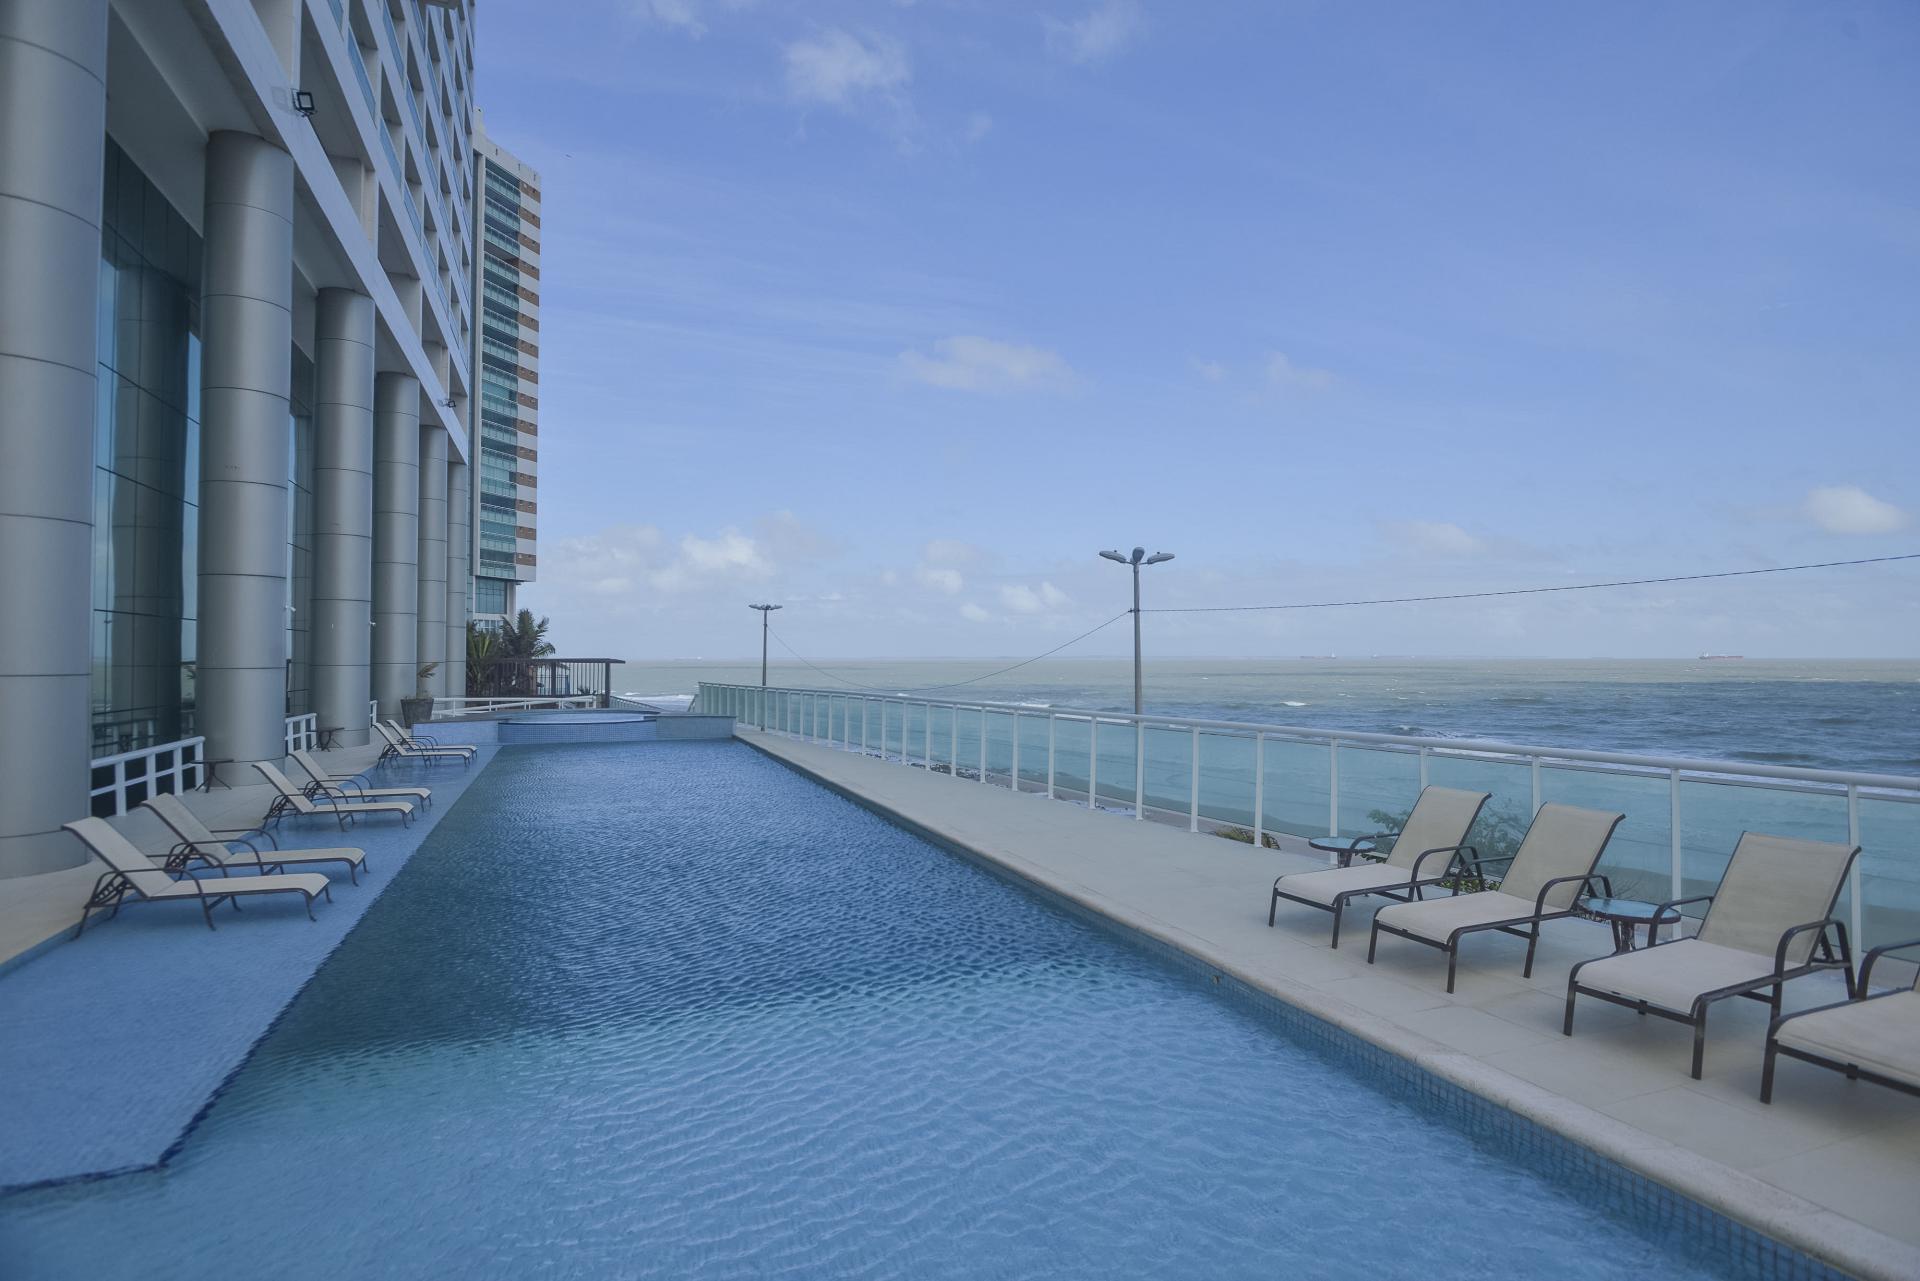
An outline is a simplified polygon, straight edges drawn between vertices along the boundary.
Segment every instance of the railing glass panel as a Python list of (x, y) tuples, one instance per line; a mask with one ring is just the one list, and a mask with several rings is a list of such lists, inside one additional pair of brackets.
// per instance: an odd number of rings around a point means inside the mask
[[(1856, 946), (1862, 949), (1920, 937), (1920, 805), (1908, 800), (1887, 799), (1869, 792), (1857, 797), (1859, 840), (1863, 847), (1858, 868), (1861, 905)], [(1843, 917), (1851, 904), (1843, 901)]]
[(1571, 768), (1543, 763), (1541, 770), (1541, 802), (1560, 803), (1626, 814), (1604, 853), (1598, 870), (1609, 877), (1616, 895), (1656, 902), (1672, 898), (1672, 860), (1671, 789), (1666, 774), (1632, 773)]
[(1047, 717), (1043, 714), (1023, 715), (1018, 718), (1019, 772), (1020, 787), (1027, 790), (1045, 790), (1047, 776)]
[(1104, 721), (1099, 724), (1097, 741), (1098, 775), (1095, 781), (1095, 789), (1100, 805), (1131, 809), (1134, 804), (1136, 792), (1135, 766), (1137, 755), (1137, 737), (1134, 725), (1127, 722)]
[(1209, 821), (1251, 828), (1253, 820), (1255, 744), (1251, 735), (1201, 733), (1199, 737), (1200, 779), (1199, 817), (1203, 824)]
[(1145, 804), (1149, 809), (1163, 811), (1169, 816), (1188, 814), (1189, 806), (1190, 778), (1190, 731), (1179, 727), (1148, 726), (1142, 736), (1145, 752), (1145, 763), (1143, 774)]
[[(1849, 831), (1846, 800), (1843, 792), (1810, 792), (1772, 786), (1696, 780), (1683, 776), (1679, 785), (1681, 843), (1680, 896), (1713, 893), (1742, 834), (1748, 831), (1831, 842), (1846, 841)], [(1691, 915), (1700, 915), (1704, 908), (1695, 906), (1684, 909)]]
[(1328, 802), (1331, 780), (1329, 751), (1325, 745), (1268, 736), (1260, 752), (1263, 758), (1263, 830), (1308, 837), (1328, 834)]
[(1343, 834), (1361, 834), (1396, 827), (1416, 802), (1420, 786), (1418, 753), (1411, 751), (1363, 747), (1342, 743), (1337, 749), (1338, 831)]

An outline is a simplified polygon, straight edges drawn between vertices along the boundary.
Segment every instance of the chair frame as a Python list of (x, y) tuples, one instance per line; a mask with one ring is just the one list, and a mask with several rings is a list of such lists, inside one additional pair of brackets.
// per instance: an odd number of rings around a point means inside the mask
[[(125, 872), (111, 867), (95, 881), (71, 938), (78, 940), (96, 909), (112, 905), (107, 920), (116, 918), (129, 891), (141, 902), (186, 901), (184, 895), (177, 900), (149, 898)], [(213, 919), (213, 909), (223, 902), (228, 902), (239, 913), (238, 893), (231, 891), (209, 890), (195, 874), (183, 870), (173, 883), (183, 880), (193, 883), (205, 923), (210, 931), (216, 929)], [(288, 885), (267, 892), (296, 892), (302, 894), (309, 921), (318, 921), (313, 912), (314, 894)], [(88, 849), (90, 856), (97, 857), (93, 845), (75, 833)], [(330, 903), (331, 895), (329, 886), (321, 890)], [(226, 870), (221, 868), (222, 878), (227, 876)]]
[(417, 742), (408, 736), (397, 732), (384, 722), (377, 721), (373, 722), (385, 745), (378, 759), (383, 762), (392, 759), (409, 759), (426, 761), (445, 760), (458, 760), (470, 767), (473, 754), (452, 746), (441, 746), (436, 743)]
[(351, 775), (321, 775), (296, 756), (290, 758), (311, 780), (299, 789), (310, 799), (328, 798), (356, 802), (375, 802), (394, 799), (404, 794), (422, 808), (431, 808), (431, 790), (423, 787), (378, 789), (365, 776), (364, 772)]
[[(1576, 997), (1581, 994), (1693, 1027), (1693, 1043), (1690, 1075), (1695, 1081), (1702, 1078), (1707, 1015), (1712, 1004), (1738, 996), (1769, 1003), (1774, 1021), (1780, 1018), (1784, 984), (1792, 979), (1838, 967), (1842, 973), (1849, 999), (1854, 999), (1857, 990), (1846, 923), (1830, 914), (1822, 919), (1793, 925), (1783, 931), (1775, 949), (1774, 970), (1765, 976), (1696, 995), (1685, 1014), (1640, 999), (1628, 998), (1580, 985), (1579, 974), (1586, 965), (1612, 957), (1590, 958), (1573, 966), (1569, 973), (1562, 1035), (1572, 1036)], [(1656, 939), (1660, 920), (1667, 910), (1700, 903), (1712, 904), (1717, 893), (1678, 898), (1662, 902), (1655, 911), (1644, 954), (1693, 936), (1676, 936), (1663, 942)], [(1787, 969), (1786, 951), (1797, 936), (1817, 930), (1816, 940), (1806, 963)], [(1827, 909), (1829, 914), (1860, 852), (1857, 846), (1850, 853)]]
[[(143, 807), (153, 814), (178, 839), (166, 853), (165, 870), (170, 873), (184, 873), (196, 860), (209, 867), (219, 868), (225, 876), (228, 865), (199, 851), (201, 844), (179, 829), (160, 809), (143, 803)], [(225, 846), (244, 845), (252, 856), (255, 868), (261, 875), (287, 871), (287, 864), (262, 854), (254, 838), (266, 841), (271, 851), (279, 852), (277, 838), (265, 828), (243, 829), (208, 829), (217, 842)], [(339, 861), (347, 866), (351, 883), (357, 885), (357, 871), (366, 865), (364, 854), (358, 867), (349, 859), (325, 860), (301, 860), (305, 863)]]
[[(1452, 931), (1444, 943), (1380, 922), (1377, 915), (1372, 924), (1367, 961), (1373, 965), (1380, 933), (1384, 932), (1444, 951), (1448, 957), (1446, 992), (1454, 993), (1460, 941), (1468, 934), (1495, 931), (1528, 939), (1522, 977), (1530, 979), (1542, 923), (1580, 915), (1578, 901), (1582, 892), (1591, 894), (1596, 883), (1607, 897), (1612, 897), (1611, 882), (1603, 873), (1590, 873), (1553, 878), (1542, 885), (1535, 898), (1535, 910), (1532, 915), (1462, 926)], [(1556, 887), (1568, 884), (1584, 885), (1567, 909), (1549, 911), (1545, 907), (1546, 896)], [(1463, 862), (1461, 875), (1469, 879), (1487, 880), (1483, 869), (1494, 864), (1512, 862), (1517, 854)], [(1609, 828), (1608, 840), (1622, 819), (1623, 815)], [(1516, 928), (1528, 924), (1528, 929)]]
[[(1338, 948), (1344, 910), (1351, 900), (1378, 895), (1398, 902), (1419, 901), (1425, 888), (1438, 885), (1447, 880), (1462, 851), (1478, 856), (1476, 848), (1468, 843), (1446, 847), (1436, 847), (1423, 851), (1417, 856), (1405, 882), (1337, 892), (1331, 904), (1288, 893), (1281, 889), (1281, 881), (1299, 873), (1289, 873), (1275, 880), (1270, 905), (1268, 927), (1274, 926), (1278, 903), (1282, 899), (1331, 912), (1334, 917), (1330, 947)], [(1420, 870), (1428, 858), (1441, 854), (1449, 855), (1445, 869), (1437, 876), (1421, 877)]]
[[(262, 820), (262, 827), (274, 825), (289, 815), (297, 817), (335, 817), (344, 832), (357, 817), (378, 807), (400, 804), (375, 798), (358, 798), (363, 804), (350, 803), (357, 799), (339, 791), (310, 793), (305, 790), (297, 790), (291, 795), (281, 792), (278, 785), (269, 778), (269, 784), (275, 788), (275, 796)], [(405, 811), (387, 809), (380, 812), (401, 814), (402, 826), (410, 826), (415, 817), (409, 805)], [(313, 808), (309, 811), (302, 811), (297, 804), (297, 800), (306, 800)]]
[(1784, 1015), (1776, 1014), (1768, 1028), (1759, 1098), (1762, 1103), (1771, 1104), (1777, 1056), (1783, 1055), (1843, 1073), (1849, 1080), (1861, 1080), (1920, 1097), (1920, 1085), (1886, 1076), (1855, 1064), (1779, 1043), (1777, 1038), (1783, 1026), (1800, 1017), (1913, 991), (1911, 987), (1893, 988), (1878, 994), (1870, 994), (1871, 973), (1876, 962), (1882, 955), (1910, 949), (1920, 949), (1920, 938), (1871, 948), (1864, 956), (1857, 981), (1849, 983), (1849, 999)]

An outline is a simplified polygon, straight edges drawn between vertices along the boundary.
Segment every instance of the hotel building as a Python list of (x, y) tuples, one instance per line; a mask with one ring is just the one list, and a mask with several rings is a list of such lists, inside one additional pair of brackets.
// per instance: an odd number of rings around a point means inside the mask
[(471, 365), (478, 379), (477, 467), (474, 471), (473, 614), (482, 625), (498, 625), (517, 611), (517, 585), (534, 580), (536, 565), (541, 197), (538, 174), (486, 136), (483, 114), (476, 112), (474, 175), (480, 232), (472, 292), (478, 314)]
[[(73, 866), (86, 856), (59, 824), (179, 784), (181, 760), (220, 761), (236, 777), (319, 728), (346, 746), (368, 741), (371, 701), (389, 715), (408, 694), (463, 694), (475, 466), (468, 421), (477, 367), (503, 328), (520, 364), (507, 385), (528, 414), (512, 431), (513, 578), (531, 578), (531, 411), (531, 326), (476, 325), (476, 297), (493, 279), (476, 254), (477, 187), (497, 161), (475, 161), (472, 0), (0, 0), (0, 602), (0, 878)], [(536, 276), (534, 250), (515, 238), (516, 279)], [(482, 467), (479, 493), (505, 498)]]

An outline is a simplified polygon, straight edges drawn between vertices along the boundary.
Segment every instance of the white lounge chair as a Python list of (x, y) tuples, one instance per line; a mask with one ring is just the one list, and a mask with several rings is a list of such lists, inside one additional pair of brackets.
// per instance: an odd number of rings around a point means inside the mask
[(381, 737), (386, 745), (381, 755), (382, 760), (395, 758), (427, 760), (458, 760), (464, 763), (470, 763), (474, 749), (465, 745), (442, 747), (435, 745), (416, 744), (395, 731), (391, 726), (381, 722), (374, 722), (373, 728)]
[(412, 746), (457, 752), (470, 757), (478, 748), (469, 744), (441, 744), (439, 739), (433, 736), (417, 734), (411, 728), (392, 718), (387, 718), (384, 722), (402, 741)]
[[(196, 861), (221, 869), (248, 868), (261, 873), (277, 872), (288, 866), (338, 862), (346, 864), (352, 882), (357, 883), (357, 871), (366, 865), (364, 851), (356, 848), (281, 850), (273, 834), (262, 828), (221, 835), (206, 827), (175, 794), (157, 794), (142, 802), (179, 840), (169, 851), (166, 864), (168, 872), (184, 871)], [(244, 846), (245, 854), (233, 847)]]
[(1741, 836), (1715, 894), (1668, 901), (1656, 912), (1650, 936), (1667, 909), (1700, 902), (1710, 904), (1695, 937), (1652, 940), (1646, 948), (1581, 962), (1569, 974), (1563, 1033), (1571, 1036), (1576, 998), (1581, 993), (1694, 1027), (1691, 1077), (1701, 1078), (1707, 1013), (1714, 1002), (1739, 995), (1767, 1001), (1778, 1019), (1784, 983), (1828, 968), (1841, 970), (1849, 997), (1856, 993), (1846, 926), (1831, 911), (1860, 847), (1748, 833)]
[(371, 799), (401, 799), (418, 802), (424, 807), (431, 806), (431, 790), (423, 787), (376, 787), (369, 784), (364, 774), (336, 775), (328, 773), (323, 765), (304, 750), (296, 749), (289, 756), (313, 782), (302, 790), (311, 797), (322, 795), (334, 796), (340, 799), (357, 801)]
[(232, 877), (224, 874), (202, 878), (187, 872), (177, 881), (165, 873), (102, 818), (90, 817), (62, 825), (110, 868), (95, 882), (73, 935), (79, 938), (92, 911), (111, 905), (115, 916), (129, 892), (146, 901), (184, 900), (198, 902), (209, 929), (215, 929), (211, 911), (222, 902), (231, 902), (237, 911), (239, 897), (277, 893), (300, 893), (311, 921), (314, 896), (325, 895), (330, 901), (330, 884), (326, 876), (310, 873)]
[[(1284, 875), (1274, 882), (1268, 925), (1273, 926), (1279, 900), (1286, 899), (1333, 913), (1331, 946), (1337, 948), (1344, 908), (1351, 899), (1379, 894), (1398, 900), (1418, 899), (1423, 888), (1443, 881), (1457, 854), (1471, 849), (1463, 843), (1490, 794), (1431, 786), (1423, 788), (1386, 861)], [(1384, 833), (1373, 839), (1384, 839), (1393, 833)]]
[(1850, 1079), (1863, 1079), (1910, 1094), (1920, 1095), (1920, 969), (1913, 985), (1872, 995), (1870, 984), (1875, 962), (1885, 954), (1920, 948), (1920, 939), (1873, 948), (1865, 955), (1855, 989), (1848, 1001), (1775, 1018), (1768, 1032), (1760, 1094), (1762, 1103), (1771, 1103), (1777, 1055), (1782, 1054), (1842, 1072)]
[(305, 816), (330, 816), (336, 819), (343, 830), (356, 818), (372, 814), (398, 814), (405, 826), (412, 821), (413, 805), (404, 801), (349, 801), (330, 794), (311, 798), (293, 785), (278, 768), (268, 762), (255, 762), (255, 768), (274, 788), (277, 795), (263, 819), (263, 826), (275, 823), (289, 813)]
[(1624, 814), (1546, 803), (1536, 813), (1518, 850), (1507, 857), (1460, 859), (1456, 877), (1485, 881), (1495, 865), (1508, 864), (1498, 888), (1387, 906), (1375, 914), (1367, 959), (1372, 964), (1381, 931), (1444, 950), (1448, 955), (1446, 991), (1454, 992), (1459, 943), (1470, 933), (1494, 930), (1529, 939), (1522, 976), (1530, 977), (1542, 922), (1574, 915), (1577, 895), (1598, 885), (1603, 895), (1611, 897), (1611, 884), (1593, 871)]

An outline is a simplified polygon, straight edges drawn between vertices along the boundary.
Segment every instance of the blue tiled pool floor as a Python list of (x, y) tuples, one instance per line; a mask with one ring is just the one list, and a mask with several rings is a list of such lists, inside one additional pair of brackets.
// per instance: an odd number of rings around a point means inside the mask
[(1351, 1062), (1238, 1003), (1213, 999), (1213, 984), (917, 838), (737, 744), (510, 749), (288, 1011), (164, 1170), (0, 1198), (0, 1255), (36, 1278), (396, 1275), (486, 1277), (1302, 1276), (1363, 1278), (1552, 1275), (1569, 1281), (1769, 1275), (1769, 1263), (1711, 1257), (1690, 1234), (1593, 1181), (1554, 1177), (1504, 1146), (1443, 1121), (1411, 1091), (1373, 1088)]
[(0, 979), (0, 1189), (146, 1168), (161, 1161), (265, 1032), (479, 778), (498, 749), (482, 747), (471, 767), (394, 762), (377, 770), (380, 786), (430, 786), (435, 803), (404, 828), (394, 818), (366, 818), (344, 833), (330, 821), (289, 819), (277, 831), (283, 847), (355, 846), (366, 851), (368, 866), (355, 886), (339, 864), (310, 869), (330, 874), (333, 902), (317, 901), (311, 923), (296, 895), (253, 900), (240, 912), (221, 907), (211, 932), (191, 904), (130, 904), (111, 922), (101, 914), (76, 941), (63, 942)]

